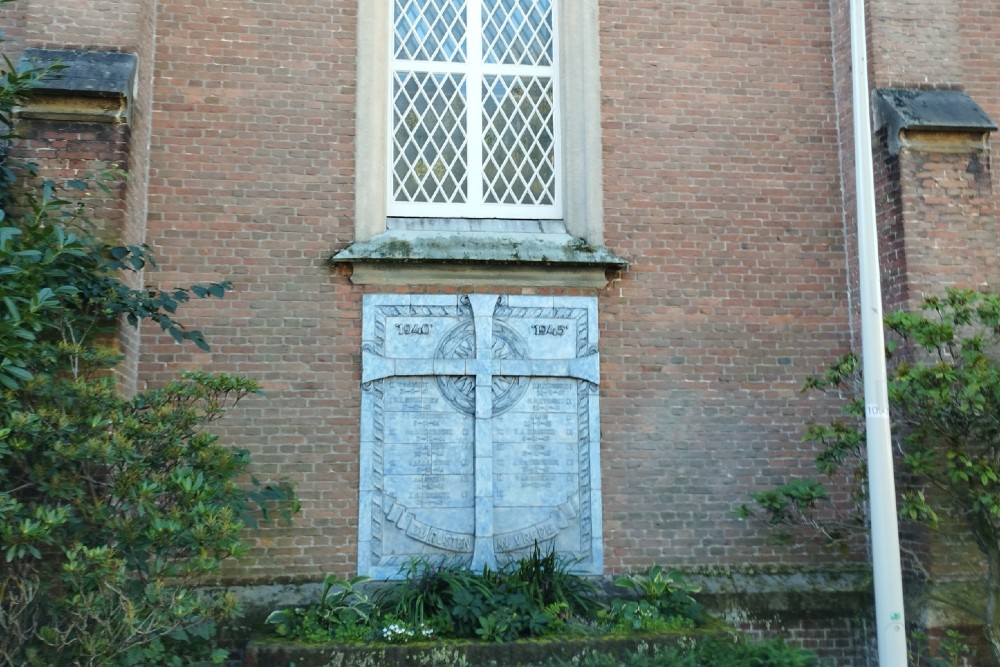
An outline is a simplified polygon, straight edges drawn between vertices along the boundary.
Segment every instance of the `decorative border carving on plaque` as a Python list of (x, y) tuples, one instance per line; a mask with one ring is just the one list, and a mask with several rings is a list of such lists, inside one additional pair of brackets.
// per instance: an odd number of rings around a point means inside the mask
[(597, 325), (595, 298), (479, 295), (367, 295), (363, 303), (361, 480), (360, 489), (359, 572), (379, 578), (394, 578), (410, 560), (497, 567), (539, 545), (575, 562), (577, 572), (602, 572), (600, 501)]

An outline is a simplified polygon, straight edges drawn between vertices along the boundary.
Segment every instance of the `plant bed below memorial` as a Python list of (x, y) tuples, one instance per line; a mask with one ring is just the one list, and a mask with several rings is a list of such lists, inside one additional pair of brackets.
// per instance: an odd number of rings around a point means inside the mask
[(751, 641), (729, 629), (705, 629), (696, 631), (587, 637), (544, 637), (499, 644), (495, 643), (451, 640), (400, 645), (307, 644), (266, 639), (250, 642), (245, 655), (245, 667), (682, 667), (700, 665), (725, 665), (733, 667), (764, 665), (771, 667), (820, 667), (821, 663), (814, 653), (786, 646), (781, 640)]
[(818, 664), (814, 656), (775, 642), (753, 643), (719, 621), (706, 616), (691, 594), (701, 589), (677, 573), (655, 566), (643, 573), (616, 578), (615, 583), (627, 596), (598, 600), (599, 593), (593, 582), (568, 572), (553, 554), (542, 555), (537, 547), (533, 553), (496, 571), (485, 567), (480, 574), (459, 566), (446, 566), (415, 562), (405, 569), (405, 580), (381, 584), (371, 600), (364, 589), (374, 585), (364, 576), (345, 581), (334, 575), (327, 577), (318, 601), (310, 605), (276, 610), (266, 620), (276, 636), (256, 638), (248, 644), (244, 658), (246, 667), (273, 667), (480, 666), (598, 667), (720, 664), (735, 665), (808, 666)]
[[(398, 645), (374, 644), (311, 644), (265, 639), (250, 641), (244, 659), (245, 667), (477, 667), (522, 667), (547, 665), (556, 660), (568, 661), (594, 652), (621, 658), (636, 652), (672, 647), (692, 640), (692, 633), (637, 634), (630, 636), (584, 637), (542, 637), (503, 643), (449, 640)], [(723, 635), (720, 631), (704, 631), (695, 634), (702, 636)]]

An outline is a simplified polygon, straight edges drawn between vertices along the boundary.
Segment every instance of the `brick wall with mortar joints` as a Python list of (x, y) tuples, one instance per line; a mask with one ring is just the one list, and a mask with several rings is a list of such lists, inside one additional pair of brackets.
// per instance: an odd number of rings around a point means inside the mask
[(155, 279), (166, 284), (204, 280), (231, 280), (236, 291), (222, 302), (198, 304), (190, 310), (214, 347), (208, 354), (176, 346), (149, 332), (142, 374), (149, 385), (163, 382), (183, 366), (240, 372), (260, 379), (267, 396), (246, 402), (223, 426), (229, 439), (254, 450), (258, 475), (297, 479), (304, 508), (295, 528), (266, 529), (255, 552), (231, 576), (256, 582), (313, 578), (328, 570), (346, 574), (356, 567), (359, 389), (360, 290), (324, 266), (325, 258), (352, 238), (355, 3), (256, 2), (212, 3), (192, 13), (189, 3), (160, 2), (150, 195), (149, 238), (163, 262)]
[(624, 280), (614, 286), (621, 319), (605, 309), (603, 422), (605, 457), (605, 516), (607, 564), (611, 569), (637, 569), (655, 561), (692, 565), (723, 562), (821, 563), (830, 556), (814, 551), (780, 553), (756, 529), (733, 521), (728, 512), (747, 492), (783, 481), (787, 472), (811, 473), (811, 455), (799, 441), (804, 423), (831, 409), (820, 401), (799, 397), (802, 379), (848, 344), (836, 131), (832, 90), (830, 12), (827, 3), (754, 3), (736, 8), (725, 2), (666, 7), (652, 3), (602, 3), (606, 236), (608, 245), (634, 262)]
[[(157, 2), (140, 2), (135, 17), (138, 23), (135, 27), (136, 39), (135, 43), (125, 43), (118, 48), (136, 53), (138, 60), (136, 75), (135, 95), (131, 101), (129, 124), (131, 137), (127, 163), (122, 165), (128, 175), (125, 205), (124, 242), (131, 244), (141, 244), (146, 242), (147, 199), (150, 135), (152, 122), (153, 72), (154, 48), (156, 37), (156, 18)], [(141, 348), (141, 327), (132, 327), (122, 322), (120, 338), (125, 358), (121, 368), (125, 391), (134, 392), (138, 387), (138, 377)], [(144, 271), (128, 276), (133, 287), (144, 286)]]
[[(128, 160), (130, 135), (127, 125), (43, 120), (22, 121), (19, 128), (20, 138), (14, 141), (10, 149), (11, 158), (32, 161), (38, 166), (38, 176), (26, 179), (23, 185), (40, 185), (43, 180), (51, 180), (61, 185), (71, 179), (87, 179), (92, 181), (112, 164), (123, 164)], [(64, 189), (56, 195), (71, 202), (63, 211), (70, 212), (77, 201), (84, 205), (78, 224), (77, 233), (96, 233), (113, 243), (119, 243), (127, 233), (126, 183), (108, 183), (110, 193), (93, 185), (86, 190)], [(138, 342), (138, 330), (122, 325), (117, 336), (111, 336), (107, 342), (116, 346), (132, 364), (125, 363), (115, 369), (124, 391), (134, 390)]]
[(84, 2), (56, 2), (52, 0), (18, 0), (0, 9), (0, 19), (13, 18), (12, 24), (2, 24), (12, 38), (23, 42), (23, 46), (43, 48), (84, 48), (102, 50), (134, 50), (140, 42), (143, 15), (153, 3), (148, 0), (88, 0)]
[(996, 250), (1000, 241), (988, 154), (977, 152), (928, 152), (918, 149), (905, 149), (900, 157), (906, 261), (911, 293), (911, 306), (916, 306), (926, 295), (939, 293), (947, 286), (995, 289), (1000, 285), (1000, 259)]
[[(701, 5), (696, 12), (648, 3), (608, 3), (602, 5), (604, 53), (604, 113), (609, 246), (633, 258), (633, 269), (602, 295), (605, 446), (610, 506), (620, 508), (609, 533), (610, 568), (635, 567), (657, 560), (726, 562), (761, 556), (782, 563), (781, 556), (720, 514), (741, 479), (771, 485), (803, 456), (783, 443), (796, 441), (802, 419), (829, 409), (792, 396), (804, 373), (817, 369), (849, 338), (842, 283), (853, 266), (849, 230), (846, 253), (836, 232), (853, 229), (853, 207), (839, 211), (841, 188), (852, 201), (843, 29), (830, 36), (826, 3), (782, 3), (734, 8), (725, 3)], [(315, 12), (305, 4), (213, 3), (206, 7), (166, 3), (161, 60), (151, 215), (165, 263), (157, 279), (169, 284), (235, 276), (242, 294), (219, 304), (200, 304), (190, 311), (216, 341), (214, 353), (204, 357), (152, 335), (144, 366), (155, 384), (186, 363), (259, 372), (279, 397), (251, 404), (232, 434), (255, 446), (277, 471), (289, 457), (302, 457), (314, 476), (315, 521), (273, 548), (290, 548), (299, 560), (291, 572), (352, 567), (355, 515), (350, 486), (356, 479), (358, 289), (321, 267), (322, 256), (351, 239), (353, 2)], [(995, 48), (996, 7), (965, 1), (956, 20), (952, 4), (945, 17), (959, 23), (966, 89), (997, 118)], [(653, 494), (634, 505), (622, 482), (649, 458), (659, 465), (641, 470)], [(739, 450), (735, 484), (710, 464)], [(282, 569), (261, 552), (252, 578)], [(826, 69), (835, 70), (840, 106), (834, 107)], [(919, 84), (919, 60), (902, 62), (915, 75), (898, 81)], [(919, 39), (890, 25), (874, 33)], [(842, 26), (843, 4), (833, 3), (832, 26)], [(789, 135), (802, 140), (801, 150), (784, 153)], [(880, 4), (872, 13), (879, 22), (894, 19)], [(312, 543), (336, 548), (336, 556), (318, 555)], [(848, 166), (837, 183), (837, 148)], [(875, 51), (876, 67), (893, 48)], [(833, 53), (839, 67), (816, 61)], [(288, 176), (308, 176), (299, 188)]]
[(879, 265), (882, 284), (883, 308), (886, 314), (908, 306), (910, 282), (908, 277), (900, 170), (900, 158), (890, 154), (887, 142), (887, 131), (883, 130), (873, 135), (873, 165), (879, 252)]
[[(1000, 122), (1000, 51), (997, 47), (997, 36), (1000, 32), (1000, 6), (990, 0), (966, 0), (963, 4), (964, 10), (959, 20), (961, 60), (965, 74), (962, 87), (974, 99), (978, 102), (995, 122)], [(990, 145), (990, 166), (1000, 164), (1000, 139), (995, 132)]]
[(830, 21), (832, 37), (832, 80), (835, 103), (835, 124), (837, 135), (841, 197), (841, 226), (845, 247), (844, 260), (848, 314), (851, 339), (844, 351), (860, 348), (860, 308), (858, 291), (859, 277), (855, 169), (853, 118), (853, 101), (850, 0), (830, 0)]
[[(913, 292), (907, 301), (914, 307), (925, 293), (940, 292), (943, 285), (996, 288), (998, 261), (996, 255), (996, 200), (991, 169), (996, 159), (999, 144), (994, 137), (988, 154), (931, 154), (910, 151), (901, 156), (901, 225), (907, 230), (906, 255), (912, 255)], [(885, 51), (895, 51), (901, 55), (888, 63), (880, 79), (887, 85), (918, 87), (957, 87), (967, 92), (996, 121), (1000, 116), (1000, 57), (995, 47), (1000, 23), (1000, 7), (989, 0), (970, 0), (934, 5), (934, 11), (926, 11), (914, 25), (917, 34), (949, 25), (957, 36), (949, 44), (950, 51), (942, 60), (921, 53), (905, 63), (905, 48), (924, 47), (925, 40), (913, 38), (914, 32), (886, 44)], [(926, 547), (933, 553), (932, 562), (934, 569), (946, 578), (966, 567), (960, 561), (970, 550), (932, 543)], [(939, 10), (945, 18), (944, 24), (929, 28), (924, 25), (939, 21)]]
[[(901, 7), (896, 3), (879, 0), (870, 4), (873, 51), (873, 85), (883, 87), (958, 88), (967, 92), (995, 120), (1000, 118), (1000, 54), (995, 47), (1000, 21), (1000, 8), (989, 0), (949, 0), (941, 3), (923, 0)], [(979, 156), (975, 164), (951, 154), (939, 163), (920, 156), (912, 157), (923, 169), (914, 164), (900, 173), (904, 189), (900, 211), (880, 210), (880, 214), (906, 216), (906, 222), (897, 217), (893, 224), (906, 225), (908, 236), (942, 244), (939, 258), (931, 259), (929, 249), (921, 250), (908, 240), (906, 253), (917, 252), (924, 266), (912, 266), (913, 292), (905, 297), (911, 306), (919, 302), (922, 295), (944, 284), (980, 285), (993, 283), (997, 261), (988, 248), (995, 245), (989, 220), (996, 217), (996, 201), (992, 188), (991, 166), (997, 157), (998, 142), (992, 141), (989, 154)], [(975, 241), (971, 259), (966, 251), (956, 253), (957, 233)], [(924, 225), (930, 220), (951, 222), (932, 231)], [(984, 265), (984, 272), (969, 269)], [(890, 159), (884, 151), (879, 157), (883, 160)], [(936, 192), (921, 193), (923, 187)], [(914, 223), (921, 228), (909, 232)]]
[(26, 3), (17, 2), (0, 5), (0, 35), (1, 39), (0, 46), (3, 52), (12, 62), (16, 62), (24, 46), (28, 10)]
[(867, 4), (869, 31), (871, 38), (869, 54), (874, 75), (871, 80), (872, 87), (954, 87), (963, 83), (967, 74), (963, 69), (960, 54), (961, 35), (959, 27), (971, 5), (984, 4), (979, 0), (971, 2), (964, 0), (911, 0), (901, 3), (890, 0), (869, 0)]
[[(797, 457), (773, 455), (767, 447), (797, 442), (802, 421), (814, 404), (800, 404), (797, 394), (802, 374), (821, 365), (810, 362), (807, 369), (796, 369), (798, 352), (789, 352), (790, 347), (801, 348), (815, 360), (826, 359), (830, 343), (841, 338), (844, 327), (837, 284), (843, 277), (839, 255), (837, 226), (817, 238), (801, 229), (813, 219), (812, 210), (806, 211), (806, 200), (813, 201), (815, 183), (820, 182), (833, 194), (837, 186), (830, 186), (828, 170), (813, 163), (814, 152), (826, 150), (827, 162), (832, 162), (830, 134), (813, 146), (805, 131), (783, 149), (774, 149), (786, 128), (770, 120), (780, 102), (765, 93), (765, 87), (778, 83), (779, 58), (776, 52), (771, 57), (772, 76), (747, 94), (742, 92), (758, 74), (757, 69), (743, 71), (744, 81), (732, 83), (732, 94), (747, 106), (760, 123), (774, 125), (766, 131), (754, 127), (745, 110), (729, 108), (727, 119), (690, 118), (691, 125), (715, 125), (707, 130), (729, 142), (714, 153), (709, 161), (682, 156), (683, 146), (667, 158), (645, 167), (634, 165), (629, 157), (642, 139), (632, 140), (611, 164), (609, 175), (628, 171), (628, 179), (637, 181), (655, 196), (649, 203), (661, 209), (659, 198), (679, 189), (662, 186), (678, 179), (662, 177), (663, 166), (682, 158), (697, 164), (700, 170), (687, 184), (691, 205), (683, 207), (711, 217), (717, 199), (725, 210), (692, 231), (675, 210), (666, 218), (678, 224), (667, 245), (658, 215), (648, 210), (643, 221), (625, 206), (618, 215), (619, 231), (626, 220), (632, 227), (626, 234), (619, 233), (619, 241), (639, 244), (644, 260), (602, 300), (604, 345), (605, 449), (615, 454), (605, 466), (613, 469), (619, 461), (640, 462), (651, 456), (660, 461), (649, 482), (658, 493), (663, 488), (664, 497), (635, 504), (640, 509), (633, 518), (619, 517), (620, 527), (608, 530), (608, 544), (620, 553), (639, 535), (644, 543), (631, 555), (609, 563), (610, 568), (637, 567), (661, 559), (692, 563), (757, 559), (758, 553), (745, 552), (740, 541), (751, 531), (729, 518), (728, 509), (743, 498), (741, 487), (724, 476), (719, 480), (709, 465), (723, 458), (731, 460), (733, 448), (750, 457), (739, 473), (746, 479), (759, 478), (767, 483), (778, 478), (778, 471), (761, 472), (765, 461), (770, 468), (771, 460), (792, 461)], [(210, 86), (212, 77), (200, 76), (200, 70), (191, 71), (192, 59), (205, 67), (220, 60), (215, 54), (204, 53), (204, 63), (192, 54), (182, 54), (179, 49), (180, 26), (164, 27), (161, 54), (164, 81), (170, 89), (164, 102), (164, 135), (163, 156), (164, 162), (158, 164), (154, 153), (154, 172), (164, 174), (162, 183), (154, 177), (154, 188), (163, 187), (162, 194), (153, 194), (154, 210), (151, 217), (162, 231), (160, 246), (172, 258), (173, 266), (165, 266), (160, 278), (168, 282), (190, 275), (204, 276), (204, 260), (219, 268), (230, 262), (245, 268), (246, 261), (235, 262), (229, 258), (237, 253), (253, 261), (260, 271), (277, 271), (273, 226), (288, 223), (283, 213), (280, 220), (273, 216), (259, 233), (266, 257), (254, 257), (252, 244), (241, 246), (250, 234), (242, 224), (226, 231), (230, 214), (254, 217), (253, 192), (230, 205), (213, 190), (228, 178), (220, 173), (218, 160), (211, 162), (211, 170), (186, 183), (179, 175), (200, 169), (199, 160), (207, 161), (205, 140), (192, 147), (185, 144), (185, 132), (204, 140), (204, 129), (193, 127), (191, 122), (216, 110), (223, 114), (239, 105), (257, 103), (239, 98), (240, 85), (253, 86), (251, 81), (241, 84), (240, 60), (230, 52), (248, 47), (233, 26), (228, 26), (228, 38), (224, 44), (230, 54), (225, 71), (230, 91), (226, 102), (201, 96), (202, 91), (184, 89)], [(350, 371), (350, 375), (328, 378), (328, 387), (348, 386), (341, 407), (348, 410), (343, 419), (345, 430), (331, 437), (346, 447), (345, 465), (356, 466), (356, 406), (358, 390), (350, 385), (356, 381), (356, 343), (357, 319), (346, 331), (338, 327), (333, 347), (353, 356), (353, 362), (339, 371)], [(275, 314), (283, 305), (276, 300), (270, 304), (263, 298), (268, 291), (281, 292), (291, 305), (296, 305), (294, 296), (284, 293), (288, 282), (277, 282), (272, 290), (249, 282), (265, 280), (258, 272), (238, 287), (249, 295), (233, 298), (247, 300), (264, 321), (259, 333), (266, 341), (269, 328), (281, 326), (285, 319)], [(261, 346), (259, 339), (240, 354), (248, 357), (256, 352), (256, 362), (239, 362), (240, 368), (270, 377), (270, 381), (282, 387), (284, 369), (277, 366), (266, 342)], [(156, 369), (169, 360), (171, 367), (210, 360), (195, 353), (181, 352), (170, 346), (162, 350), (151, 350), (148, 368)], [(636, 425), (630, 406), (645, 396), (650, 404), (642, 412), (662, 412), (661, 404), (672, 405), (679, 414), (668, 424), (651, 423), (648, 418)], [(810, 91), (799, 91), (803, 83), (785, 84), (784, 96), (802, 95), (797, 117), (814, 113), (809, 130), (830, 131), (812, 105), (806, 108), (805, 99)], [(692, 439), (669, 443), (683, 454), (672, 462), (664, 462), (660, 446), (683, 419)], [(740, 165), (739, 170), (757, 183), (740, 192), (728, 187), (725, 171), (732, 164)], [(679, 259), (687, 265), (672, 271), (686, 276), (686, 283), (675, 293), (663, 293), (663, 276), (671, 273), (669, 266)], [(771, 217), (778, 206), (790, 207), (779, 223), (775, 239), (761, 231), (759, 219)], [(339, 514), (351, 527), (340, 536), (352, 563), (355, 513), (351, 506)], [(342, 292), (336, 298), (349, 300), (355, 310), (360, 291), (337, 279), (321, 277), (320, 284), (332, 283)], [(647, 104), (652, 111), (660, 105), (660, 98), (671, 99), (667, 85), (648, 83)], [(626, 119), (623, 123), (632, 133), (661, 122), (647, 111), (647, 117)], [(763, 144), (772, 149), (772, 164), (763, 169), (752, 152)], [(686, 466), (698, 474), (686, 487), (670, 492), (670, 485), (681, 484), (679, 471)], [(764, 35), (770, 26), (764, 21), (759, 26), (762, 54), (778, 46)], [(342, 242), (350, 238), (350, 219), (331, 225)], [(754, 419), (768, 425), (761, 427), (765, 435), (747, 435), (742, 425)], [(819, 207), (820, 213), (836, 220), (834, 196), (828, 193), (826, 204)], [(227, 318), (213, 305), (205, 309), (220, 315), (217, 331), (225, 338)], [(770, 183), (776, 174), (789, 174), (781, 179), (791, 181), (792, 192)], [(199, 44), (208, 52), (214, 48), (210, 33), (198, 34)], [(748, 453), (740, 445), (756, 437), (761, 439), (757, 451)], [(716, 519), (724, 528), (714, 535), (706, 527), (706, 519)], [(741, 148), (738, 144), (747, 135), (759, 134), (753, 147)], [(305, 343), (274, 335), (275, 343), (296, 347)], [(755, 411), (781, 414), (780, 425), (763, 415), (751, 417)], [(705, 513), (693, 508), (696, 503), (714, 504), (715, 508)], [(276, 466), (287, 459), (287, 453), (270, 453)], [(207, 25), (225, 18), (210, 15), (197, 18)], [(287, 260), (280, 268), (284, 275), (268, 280), (285, 280), (290, 267)], [(761, 538), (759, 550), (771, 554), (774, 549)], [(219, 346), (220, 356), (211, 360), (226, 366), (225, 351)], [(315, 286), (293, 284), (307, 293), (315, 294)], [(350, 488), (355, 479), (346, 475), (338, 479)], [(674, 132), (687, 141), (690, 131), (682, 128)], [(287, 241), (297, 248), (304, 247), (300, 237)], [(308, 447), (307, 443), (288, 443), (286, 449)], [(614, 207), (635, 199), (628, 195), (615, 202)], [(243, 12), (240, 22), (252, 23), (253, 17)], [(161, 26), (171, 14), (168, 7), (161, 15)], [(725, 453), (714, 457), (705, 455), (706, 449)], [(742, 28), (737, 21), (728, 30), (738, 33)], [(624, 105), (632, 101), (630, 91), (620, 101)], [(632, 19), (636, 30), (643, 25), (643, 19)], [(816, 313), (815, 304), (826, 303), (825, 310)], [(765, 258), (757, 256), (762, 250), (775, 251)], [(219, 115), (214, 115), (211, 127), (219, 127)], [(283, 413), (276, 413), (277, 424), (284, 424)], [(696, 101), (693, 91), (688, 96), (688, 105)], [(730, 130), (743, 134), (725, 139)], [(167, 211), (167, 202), (182, 209)], [(792, 171), (796, 165), (805, 175), (799, 176)], [(179, 77), (173, 79), (170, 67), (175, 67)], [(827, 340), (816, 340), (813, 332), (818, 332)], [(820, 33), (828, 20), (814, 27)], [(732, 360), (733, 350), (744, 356)], [(251, 297), (249, 290), (266, 293)], [(607, 16), (622, 14), (611, 8)], [(720, 38), (718, 52), (726, 51)], [(821, 86), (818, 80), (812, 83), (818, 92)], [(797, 373), (794, 379), (783, 379), (790, 373)], [(699, 194), (705, 184), (712, 190)], [(640, 68), (637, 72), (648, 79), (648, 74)], [(344, 77), (349, 80), (352, 71), (349, 67)], [(233, 163), (231, 171), (238, 171), (239, 163)], [(317, 270), (314, 263), (304, 273)], [(240, 308), (223, 303), (220, 308)], [(189, 85), (202, 79), (203, 86)], [(266, 135), (257, 141), (270, 143)], [(706, 137), (704, 147), (715, 139)], [(347, 305), (340, 300), (337, 311)], [(350, 39), (350, 28), (342, 28)], [(798, 555), (789, 562), (806, 558)], [(242, 204), (247, 210), (234, 210)], [(619, 250), (614, 240), (609, 245)], [(275, 443), (274, 434), (267, 443)], [(698, 442), (710, 442), (707, 448)], [(651, 197), (645, 193), (638, 200)]]
[(869, 645), (873, 633), (868, 619), (850, 618), (791, 618), (781, 617), (771, 621), (752, 621), (739, 624), (740, 629), (755, 638), (782, 637), (790, 644), (816, 652), (820, 658), (840, 667), (868, 667), (871, 663), (871, 657), (875, 653)]
[[(795, 563), (812, 556), (785, 556), (727, 514), (745, 489), (780, 482), (782, 465), (801, 466), (797, 441), (802, 423), (817, 407), (796, 395), (804, 374), (818, 368), (844, 337), (843, 268), (836, 210), (835, 139), (824, 99), (829, 55), (829, 19), (822, 4), (756, 7), (736, 13), (723, 3), (678, 27), (666, 8), (637, 3), (604, 9), (604, 37), (626, 45), (605, 47), (606, 72), (621, 67), (626, 79), (613, 76), (605, 83), (617, 96), (605, 94), (606, 128), (619, 127), (619, 144), (607, 150), (612, 248), (634, 255), (634, 269), (603, 296), (605, 437), (609, 478), (652, 456), (657, 464), (646, 478), (656, 491), (608, 528), (609, 568), (641, 567), (659, 559), (692, 564), (757, 560), (760, 556)], [(215, 4), (196, 14), (186, 5), (164, 3), (161, 14), (150, 207), (151, 238), (164, 263), (155, 279), (165, 284), (229, 278), (241, 293), (219, 304), (198, 304), (187, 310), (217, 344), (210, 356), (178, 347), (150, 332), (144, 366), (149, 383), (163, 382), (180, 366), (201, 364), (260, 375), (273, 394), (230, 428), (233, 437), (258, 449), (262, 463), (277, 472), (298, 466), (288, 458), (342, 450), (327, 486), (350, 489), (356, 481), (358, 289), (320, 267), (327, 250), (351, 239), (353, 9), (348, 2), (321, 15), (274, 3)], [(348, 490), (331, 513), (338, 523), (305, 527), (323, 548), (331, 541), (343, 545), (337, 555), (306, 549), (291, 569), (282, 563), (250, 568), (250, 576), (353, 566), (354, 503)], [(731, 471), (716, 468), (736, 450), (741, 456)], [(325, 374), (311, 365), (326, 353), (332, 361)], [(785, 48), (796, 50), (797, 69), (787, 67)], [(623, 552), (638, 535), (643, 545), (627, 556)], [(609, 492), (608, 507), (624, 497), (620, 491)], [(662, 139), (653, 156), (646, 138)]]
[[(27, 180), (25, 184), (39, 184), (46, 179), (62, 184), (71, 179), (85, 178), (104, 169), (107, 165), (124, 162), (128, 153), (129, 134), (127, 126), (121, 125), (60, 121), (32, 120), (21, 122), (18, 130), (21, 137), (13, 142), (9, 151), (12, 158), (33, 161), (38, 167), (38, 176)], [(121, 235), (124, 223), (124, 185), (119, 183), (111, 185), (111, 193), (106, 193), (95, 187), (86, 192), (70, 190), (59, 194), (68, 201), (85, 201), (87, 215), (95, 224), (97, 229), (113, 240)]]

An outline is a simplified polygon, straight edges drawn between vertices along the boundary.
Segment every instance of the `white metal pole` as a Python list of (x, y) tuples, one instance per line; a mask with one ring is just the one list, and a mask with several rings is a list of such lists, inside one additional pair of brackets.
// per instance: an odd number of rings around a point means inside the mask
[(907, 657), (901, 571), (888, 399), (875, 208), (874, 185), (869, 114), (870, 103), (868, 75), (864, 0), (851, 0), (851, 34), (857, 215), (860, 273), (859, 277), (869, 490), (879, 667), (906, 667)]

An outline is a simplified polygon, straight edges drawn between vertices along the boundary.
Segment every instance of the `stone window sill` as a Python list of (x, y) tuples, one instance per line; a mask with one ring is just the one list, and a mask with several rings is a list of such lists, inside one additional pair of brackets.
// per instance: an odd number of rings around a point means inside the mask
[(391, 285), (431, 284), (454, 286), (527, 286), (604, 287), (608, 282), (608, 271), (622, 271), (628, 263), (602, 246), (593, 246), (566, 233), (539, 233), (483, 231), (459, 231), (391, 229), (367, 241), (354, 243), (329, 258), (331, 265), (352, 265), (351, 281), (356, 284)]

